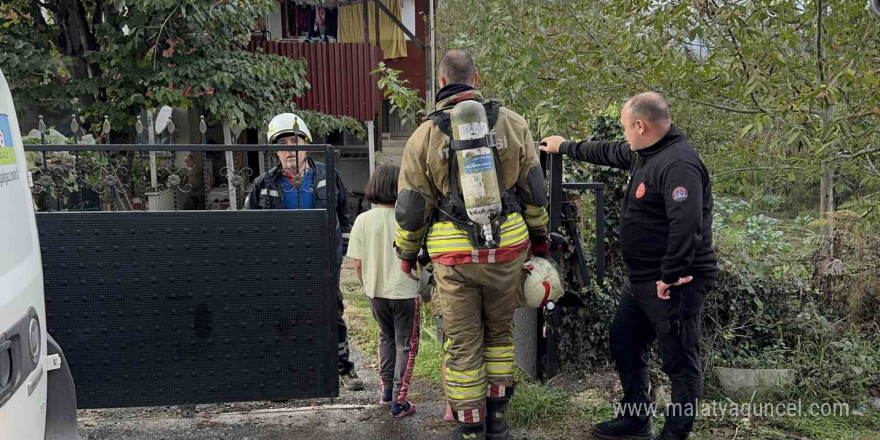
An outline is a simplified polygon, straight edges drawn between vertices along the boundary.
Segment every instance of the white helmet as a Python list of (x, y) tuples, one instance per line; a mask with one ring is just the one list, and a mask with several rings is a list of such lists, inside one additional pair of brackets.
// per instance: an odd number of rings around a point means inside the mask
[(535, 256), (523, 264), (523, 268), (527, 275), (523, 283), (523, 287), (521, 295), (521, 305), (525, 307), (544, 307), (550, 302), (555, 302), (564, 295), (564, 290), (561, 273), (557, 264), (551, 260)]
[(292, 113), (282, 113), (273, 117), (269, 124), (267, 136), (269, 144), (274, 144), (280, 136), (291, 134), (304, 137), (310, 144), (312, 140), (311, 134), (304, 120), (298, 116)]

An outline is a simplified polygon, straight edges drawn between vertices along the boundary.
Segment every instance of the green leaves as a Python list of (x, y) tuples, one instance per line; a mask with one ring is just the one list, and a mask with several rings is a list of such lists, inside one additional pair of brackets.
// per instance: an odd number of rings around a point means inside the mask
[(399, 78), (400, 71), (393, 69), (387, 67), (384, 62), (380, 62), (378, 68), (370, 73), (379, 75), (379, 79), (377, 83), (379, 89), (383, 91), (383, 96), (391, 102), (391, 112), (397, 112), (401, 119), (402, 125), (406, 126), (411, 122), (419, 123), (419, 117), (425, 113), (426, 102), (419, 95), (419, 91), (411, 88), (407, 86), (409, 80), (403, 80)]
[[(97, 50), (87, 53), (72, 54), (56, 43), (72, 37), (50, 20), (45, 24), (34, 20), (34, 14), (25, 14), (31, 2), (11, 0), (0, 5), (1, 28), (0, 43), (6, 49), (0, 56), (0, 64), (12, 86), (18, 107), (49, 106), (84, 115), (97, 123), (107, 114), (113, 127), (130, 127), (144, 107), (155, 108), (165, 105), (184, 108), (202, 107), (216, 120), (233, 120), (248, 127), (261, 127), (266, 119), (283, 109), (293, 110), (293, 100), (309, 86), (305, 78), (305, 61), (249, 51), (246, 46), (258, 20), (276, 8), (274, 0), (241, 1), (225, 0), (115, 0), (110, 7), (97, 11), (94, 3), (81, 0), (90, 23), (97, 13), (104, 17), (88, 34), (97, 42)], [(320, 118), (320, 126), (361, 128), (350, 120)], [(93, 64), (92, 74), (76, 67), (86, 62)], [(58, 8), (58, 0), (48, 2), (50, 10)]]

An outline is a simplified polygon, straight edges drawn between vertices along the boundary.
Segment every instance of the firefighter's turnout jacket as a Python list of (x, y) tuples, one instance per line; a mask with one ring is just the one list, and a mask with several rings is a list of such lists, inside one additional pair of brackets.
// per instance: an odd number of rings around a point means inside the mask
[[(468, 232), (443, 214), (450, 208), (443, 209), (450, 201), (450, 177), (448, 160), (456, 158), (449, 148), (449, 139), (433, 121), (426, 121), (413, 134), (406, 145), (402, 161), (396, 216), (399, 225), (396, 240), (398, 256), (404, 260), (413, 260), (418, 253), (422, 240), (426, 239), (427, 250), (434, 262), (449, 265), (466, 263), (510, 261), (528, 247), (529, 239), (542, 240), (547, 238), (546, 186), (529, 127), (525, 119), (511, 110), (500, 107), (495, 130), (506, 201), (510, 201), (510, 212), (501, 226), (500, 243), (498, 249), (477, 249), (468, 238)], [(466, 99), (482, 100), (481, 94), (474, 89), (445, 98), (436, 105), (439, 110), (448, 112), (457, 103)]]

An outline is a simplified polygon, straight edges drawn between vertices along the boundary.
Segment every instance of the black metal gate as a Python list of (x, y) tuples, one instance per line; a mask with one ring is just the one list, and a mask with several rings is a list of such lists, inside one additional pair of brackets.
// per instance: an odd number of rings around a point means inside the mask
[[(554, 249), (551, 253), (552, 258), (564, 269), (566, 290), (577, 290), (586, 285), (594, 275), (597, 285), (603, 286), (605, 270), (605, 258), (604, 183), (563, 183), (563, 155), (551, 155), (541, 153), (541, 165), (548, 177), (550, 207), (549, 212), (551, 239)], [(563, 297), (561, 302), (550, 307), (517, 309), (514, 316), (514, 340), (516, 347), (516, 365), (533, 380), (551, 378), (559, 372), (559, 358), (557, 349), (558, 331), (565, 308), (582, 306), (576, 294), (568, 293)], [(583, 245), (576, 227), (575, 210), (565, 191), (591, 191), (595, 193), (595, 215), (596, 266), (593, 270), (586, 268)]]
[[(221, 211), (38, 212), (37, 216), (44, 270), (48, 330), (64, 349), (75, 381), (79, 408), (93, 408), (328, 397), (338, 396), (337, 357), (336, 213), (334, 152), (331, 146), (296, 146), (298, 150), (325, 154), (327, 186), (315, 188), (316, 197), (326, 197), (328, 209)], [(143, 152), (271, 151), (278, 147), (267, 145), (29, 145), (27, 150), (43, 154), (35, 191), (43, 191), (57, 175), (61, 164), (46, 160), (46, 153), (77, 150), (76, 159), (89, 152), (105, 158), (97, 178), (81, 178), (79, 189), (118, 197), (135, 183), (113, 161), (147, 160)], [(237, 172), (227, 163), (230, 202), (249, 186), (248, 178), (253, 172), (243, 168)], [(161, 187), (172, 192), (182, 190), (187, 172), (171, 169)], [(62, 172), (80, 171), (74, 162)]]

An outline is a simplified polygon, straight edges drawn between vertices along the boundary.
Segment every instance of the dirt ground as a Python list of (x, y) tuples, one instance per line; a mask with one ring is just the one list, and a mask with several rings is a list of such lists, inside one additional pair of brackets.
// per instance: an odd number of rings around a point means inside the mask
[(80, 434), (84, 440), (117, 440), (121, 439), (142, 440), (192, 440), (239, 439), (244, 440), (297, 439), (351, 440), (358, 439), (447, 439), (452, 426), (442, 421), (443, 404), (436, 400), (440, 394), (434, 385), (418, 381), (413, 384), (412, 399), (418, 403), (416, 415), (400, 420), (394, 419), (388, 414), (389, 407), (378, 405), (378, 373), (373, 364), (358, 350), (352, 355), (359, 366), (358, 371), (366, 386), (366, 390), (354, 392), (342, 390), (339, 397), (331, 403), (330, 399), (291, 401), (282, 403), (255, 402), (197, 405), (195, 417), (183, 417), (178, 407), (165, 407), (83, 410), (79, 413)]

